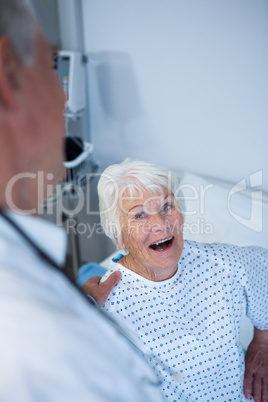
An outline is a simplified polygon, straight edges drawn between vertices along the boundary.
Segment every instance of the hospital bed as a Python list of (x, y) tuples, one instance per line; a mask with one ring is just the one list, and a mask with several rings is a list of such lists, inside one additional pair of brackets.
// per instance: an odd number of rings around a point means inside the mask
[[(232, 244), (240, 246), (256, 246), (268, 248), (268, 193), (261, 191), (262, 177), (262, 171), (257, 171), (249, 177), (243, 178), (240, 182), (236, 184), (206, 176), (202, 176), (187, 172), (177, 174), (180, 180), (180, 188), (183, 192), (184, 198), (184, 237), (185, 239), (208, 243), (216, 242)], [(87, 264), (81, 268), (78, 282), (80, 285), (86, 280), (93, 275), (102, 275), (109, 266), (110, 260), (120, 252), (117, 250), (98, 265), (96, 264)], [(249, 320), (244, 316), (241, 323), (241, 328), (240, 341), (245, 351), (253, 335), (253, 327)]]

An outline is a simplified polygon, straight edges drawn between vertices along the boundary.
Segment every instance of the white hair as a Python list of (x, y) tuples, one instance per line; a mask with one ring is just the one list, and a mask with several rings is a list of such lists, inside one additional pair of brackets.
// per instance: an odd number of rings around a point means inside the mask
[(10, 40), (13, 46), (16, 55), (22, 64), (31, 64), (34, 60), (35, 54), (34, 47), (35, 31), (36, 33), (33, 8), (29, 0), (0, 0), (0, 36), (7, 36)]
[(177, 200), (178, 205), (183, 209), (183, 201), (182, 196), (179, 190), (179, 182), (177, 177), (172, 171), (167, 168), (150, 163), (136, 160), (131, 160), (127, 158), (120, 164), (112, 165), (105, 169), (100, 178), (98, 185), (99, 208), (101, 224), (106, 235), (114, 241), (117, 240), (121, 243), (120, 212), (119, 199), (127, 189), (129, 196), (135, 195), (137, 191), (157, 193), (159, 190), (164, 188), (173, 193)]

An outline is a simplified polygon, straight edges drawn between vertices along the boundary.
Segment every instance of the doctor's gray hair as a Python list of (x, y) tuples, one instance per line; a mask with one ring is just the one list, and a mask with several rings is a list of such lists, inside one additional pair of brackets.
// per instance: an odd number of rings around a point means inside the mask
[(35, 51), (34, 53), (35, 25), (34, 14), (32, 6), (29, 0), (0, 0), (0, 36), (7, 36), (10, 40), (13, 46), (16, 55), (19, 61), (23, 64), (30, 64), (34, 61)]
[(120, 244), (121, 240), (120, 215), (120, 204), (121, 200), (120, 197), (124, 195), (126, 189), (129, 196), (136, 196), (138, 191), (138, 193), (151, 192), (155, 194), (160, 192), (163, 188), (173, 193), (179, 206), (183, 211), (183, 198), (179, 188), (179, 182), (177, 176), (169, 169), (151, 163), (135, 160), (131, 160), (127, 158), (120, 164), (112, 165), (105, 169), (100, 178), (98, 185), (99, 208), (101, 224), (106, 235), (114, 241), (117, 240)]

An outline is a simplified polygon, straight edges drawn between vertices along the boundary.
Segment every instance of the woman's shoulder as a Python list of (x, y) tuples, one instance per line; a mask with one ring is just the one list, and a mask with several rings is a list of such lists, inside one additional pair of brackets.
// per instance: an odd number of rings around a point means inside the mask
[(233, 245), (221, 243), (201, 243), (193, 241), (185, 240), (183, 252), (181, 258), (181, 262), (183, 261), (186, 265), (190, 261), (194, 266), (198, 267), (200, 265), (196, 264), (199, 261), (203, 261), (202, 264), (206, 264), (206, 266), (211, 263), (211, 267), (219, 264), (225, 266), (228, 261), (228, 266), (230, 266), (237, 261), (236, 260), (242, 252), (240, 247)]
[(118, 252), (119, 253), (114, 254), (110, 260), (107, 259), (106, 268), (106, 272), (102, 275), (101, 282), (102, 282), (108, 278), (113, 272), (117, 271), (121, 271), (122, 266), (119, 262), (119, 265), (118, 263), (124, 256), (123, 254)]
[(101, 279), (101, 282), (105, 281), (113, 272), (117, 271), (121, 272), (122, 276), (118, 284), (114, 287), (112, 292), (111, 295), (116, 296), (116, 295), (120, 295), (120, 293), (127, 290), (129, 291), (136, 288), (141, 284), (137, 283), (140, 282), (140, 281), (136, 274), (125, 267), (121, 264), (119, 259), (113, 259), (110, 263), (110, 265), (108, 269)]
[(188, 252), (204, 252), (208, 254), (212, 252), (212, 253), (216, 253), (235, 252), (239, 252), (239, 251), (242, 247), (235, 245), (224, 243), (201, 243), (196, 241), (188, 240), (184, 240), (184, 250)]

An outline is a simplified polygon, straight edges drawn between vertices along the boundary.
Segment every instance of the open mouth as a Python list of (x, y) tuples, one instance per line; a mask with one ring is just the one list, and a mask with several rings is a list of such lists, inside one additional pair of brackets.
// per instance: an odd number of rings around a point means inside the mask
[(157, 251), (162, 251), (167, 249), (172, 245), (174, 238), (174, 236), (172, 236), (163, 240), (160, 240), (156, 242), (151, 244), (149, 247), (154, 250)]

